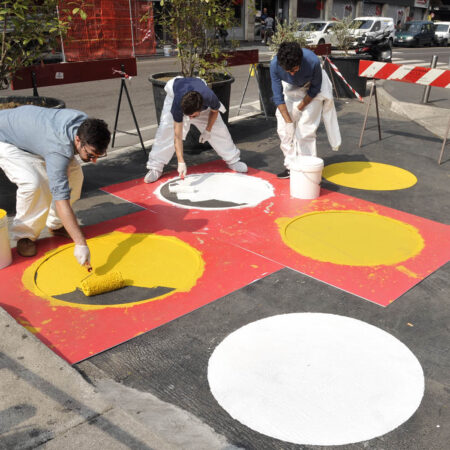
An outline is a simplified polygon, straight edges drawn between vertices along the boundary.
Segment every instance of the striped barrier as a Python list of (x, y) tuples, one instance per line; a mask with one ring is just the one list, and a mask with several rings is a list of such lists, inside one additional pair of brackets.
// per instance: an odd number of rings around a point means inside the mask
[(359, 67), (359, 76), (362, 77), (372, 78), (411, 83), (427, 86), (450, 88), (450, 70), (445, 70), (418, 66), (414, 67), (389, 63), (370, 61), (364, 60), (360, 60)]
[(360, 102), (364, 102), (364, 101), (361, 95), (353, 88), (350, 85), (345, 79), (338, 69), (336, 65), (332, 63), (330, 59), (327, 57), (326, 56), (326, 60), (336, 73), (342, 80), (355, 96), (356, 97), (357, 97)]

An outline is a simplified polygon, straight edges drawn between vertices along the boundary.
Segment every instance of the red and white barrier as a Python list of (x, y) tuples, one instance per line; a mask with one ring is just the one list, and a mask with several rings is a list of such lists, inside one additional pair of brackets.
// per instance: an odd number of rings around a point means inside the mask
[(450, 88), (450, 70), (445, 70), (418, 66), (414, 67), (389, 63), (370, 61), (364, 60), (360, 60), (359, 67), (359, 76), (362, 77), (372, 78), (411, 83), (435, 87)]
[(343, 81), (347, 86), (353, 93), (358, 99), (359, 101), (364, 102), (362, 96), (353, 88), (350, 85), (345, 79), (338, 69), (336, 65), (332, 63), (330, 59), (327, 57), (326, 56), (326, 60), (330, 65), (334, 71)]

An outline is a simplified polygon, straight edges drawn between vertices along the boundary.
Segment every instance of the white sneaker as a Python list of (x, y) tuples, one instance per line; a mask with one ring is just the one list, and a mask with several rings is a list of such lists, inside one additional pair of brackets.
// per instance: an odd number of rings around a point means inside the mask
[(247, 166), (244, 162), (240, 161), (238, 161), (236, 162), (231, 164), (227, 164), (230, 169), (236, 171), (236, 172), (245, 173), (248, 171), (248, 167)]
[(339, 151), (340, 147), (340, 144), (339, 146), (333, 147), (332, 148), (333, 151)]
[(144, 181), (146, 183), (152, 183), (158, 180), (160, 177), (162, 173), (162, 171), (159, 171), (155, 169), (150, 169), (146, 175), (145, 174)]

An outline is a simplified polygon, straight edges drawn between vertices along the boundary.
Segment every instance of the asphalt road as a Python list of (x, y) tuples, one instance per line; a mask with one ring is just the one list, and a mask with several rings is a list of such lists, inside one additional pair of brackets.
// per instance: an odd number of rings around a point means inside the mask
[[(67, 107), (81, 110), (94, 117), (103, 118), (113, 130), (120, 86), (120, 80), (112, 79), (50, 87), (40, 88), (38, 94), (63, 99)], [(130, 95), (143, 138), (147, 146), (151, 144), (157, 129), (157, 125), (152, 88), (148, 78), (151, 74), (169, 71), (178, 71), (178, 59), (158, 56), (138, 61), (138, 75), (127, 82)], [(438, 54), (438, 68), (447, 68), (450, 56), (450, 47), (416, 48), (401, 48), (395, 47), (393, 57), (393, 63), (427, 66), (430, 62), (433, 54)], [(249, 74), (249, 65), (230, 67), (231, 74), (236, 78), (232, 87), (230, 105), (230, 118), (236, 117)], [(420, 103), (424, 87), (395, 82), (384, 82), (383, 87), (399, 100)], [(251, 76), (243, 102), (244, 109), (240, 110), (240, 115), (259, 111), (258, 91), (255, 78)], [(130, 132), (135, 131), (134, 122), (124, 95), (119, 118), (118, 129)], [(450, 108), (450, 91), (446, 89), (432, 88), (430, 98), (430, 104), (443, 107)], [(116, 148), (134, 145), (139, 142), (137, 137), (119, 133), (116, 139)], [(267, 47), (258, 45), (260, 60), (268, 60), (272, 57)], [(32, 89), (16, 91), (19, 95), (32, 95)], [(10, 95), (12, 91), (4, 91), (4, 95)]]

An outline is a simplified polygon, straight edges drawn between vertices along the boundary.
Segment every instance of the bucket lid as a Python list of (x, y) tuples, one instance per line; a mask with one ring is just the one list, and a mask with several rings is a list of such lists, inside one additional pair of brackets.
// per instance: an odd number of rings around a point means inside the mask
[(291, 170), (302, 170), (306, 171), (308, 170), (321, 169), (324, 167), (324, 163), (323, 159), (313, 156), (299, 156), (296, 160), (291, 166)]

